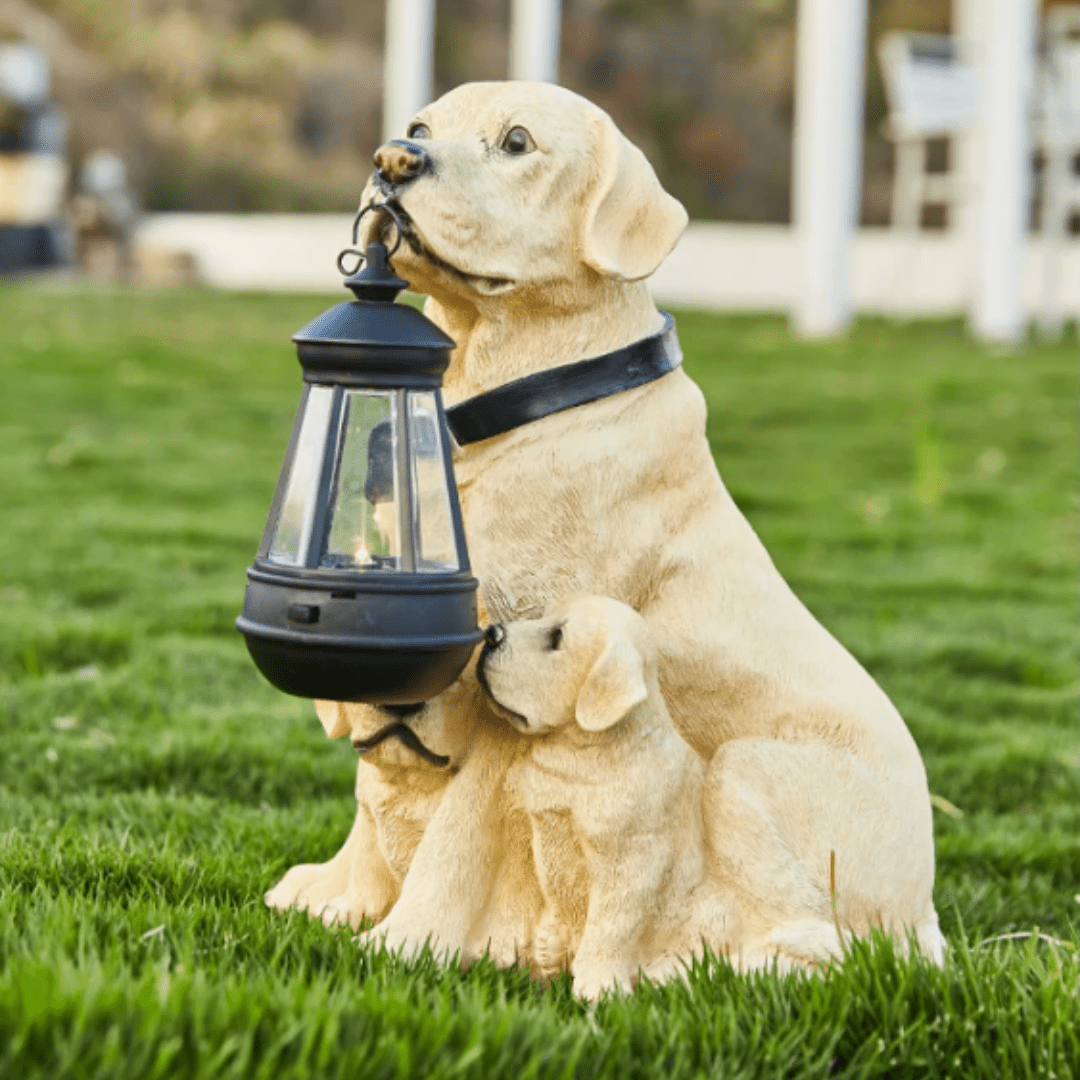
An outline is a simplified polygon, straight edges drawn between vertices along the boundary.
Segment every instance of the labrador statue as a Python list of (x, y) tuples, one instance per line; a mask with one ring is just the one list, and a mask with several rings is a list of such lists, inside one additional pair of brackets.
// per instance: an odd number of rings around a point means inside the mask
[[(639, 972), (665, 979), (705, 946), (740, 968), (816, 966), (841, 953), (844, 936), (879, 928), (940, 962), (944, 946), (932, 900), (934, 869), (931, 805), (921, 757), (900, 715), (870, 676), (797, 600), (725, 489), (706, 442), (704, 396), (677, 363), (664, 375), (455, 448), (455, 468), (488, 642), (457, 682), (432, 702), (403, 708), (316, 702), (316, 711), (329, 737), (349, 736), (359, 754), (356, 819), (342, 849), (327, 863), (293, 867), (265, 896), (273, 908), (296, 906), (329, 922), (372, 923), (368, 938), (411, 954), (420, 948), (529, 966), (540, 976), (567, 967), (583, 996), (632, 985)], [(394, 267), (426, 300), (425, 313), (457, 342), (443, 392), (450, 407), (545, 372), (558, 390), (559, 369), (659, 338), (666, 328), (645, 283), (682, 234), (688, 216), (605, 112), (563, 87), (511, 82), (462, 85), (418, 113), (403, 138), (380, 147), (361, 203), (388, 203), (395, 214), (366, 214), (364, 243), (399, 226), (404, 236)], [(394, 725), (407, 726), (409, 739), (385, 736)]]

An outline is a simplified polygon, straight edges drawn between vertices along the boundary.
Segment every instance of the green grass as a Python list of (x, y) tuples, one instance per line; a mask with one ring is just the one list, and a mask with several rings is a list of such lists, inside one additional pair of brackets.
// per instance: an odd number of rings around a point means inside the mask
[[(566, 981), (541, 991), (520, 974), (481, 964), (467, 972), (361, 952), (348, 934), (263, 909), (260, 894), (293, 862), (330, 857), (351, 824), (354, 754), (324, 738), (309, 703), (285, 698), (259, 680), (232, 625), (287, 438), (300, 381), (288, 337), (326, 304), (328, 298), (182, 294), (55, 294), (7, 285), (0, 292), (0, 849), (0, 1077), (72, 1077), (814, 1077), (819, 1076), (1080, 1077), (1080, 783), (1077, 769), (1077, 341), (1001, 355), (969, 343), (958, 324), (863, 321), (844, 344), (794, 344), (777, 317), (679, 316), (688, 368), (709, 395), (711, 441), (724, 478), (798, 594), (879, 680), (904, 713), (924, 754), (933, 792), (960, 810), (937, 813), (938, 909), (953, 949), (944, 972), (859, 944), (840, 967), (815, 978), (738, 977), (716, 962), (695, 969), (689, 984), (647, 989), (590, 1010), (571, 999)], [(1038, 938), (986, 939), (1038, 930), (1063, 944)]]

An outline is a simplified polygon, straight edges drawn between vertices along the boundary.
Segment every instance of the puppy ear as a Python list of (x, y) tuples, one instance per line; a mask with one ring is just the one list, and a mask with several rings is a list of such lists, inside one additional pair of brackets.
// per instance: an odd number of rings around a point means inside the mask
[(682, 204), (663, 189), (645, 155), (621, 133), (608, 116), (600, 120), (597, 156), (599, 175), (587, 204), (584, 219), (583, 257), (586, 264), (605, 276), (634, 281), (649, 277), (672, 250), (688, 224), (688, 215)]
[(351, 726), (348, 721), (344, 703), (321, 700), (315, 700), (315, 707), (317, 715), (324, 728), (328, 738), (333, 739), (341, 737), (351, 732)]
[(587, 676), (577, 699), (575, 716), (578, 724), (584, 731), (599, 732), (608, 729), (623, 719), (632, 708), (644, 701), (647, 695), (643, 657), (629, 640), (621, 638), (609, 641)]

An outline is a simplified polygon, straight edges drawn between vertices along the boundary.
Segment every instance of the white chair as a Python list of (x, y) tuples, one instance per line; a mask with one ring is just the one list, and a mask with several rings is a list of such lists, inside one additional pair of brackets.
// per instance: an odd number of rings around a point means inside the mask
[(962, 178), (954, 169), (942, 174), (927, 172), (927, 152), (930, 139), (959, 135), (978, 115), (978, 78), (975, 69), (960, 60), (956, 39), (943, 35), (894, 31), (880, 37), (877, 49), (890, 111), (885, 134), (895, 143), (896, 161), (892, 198), (891, 223), (896, 229), (918, 230), (924, 204), (943, 204), (950, 210), (968, 197)]

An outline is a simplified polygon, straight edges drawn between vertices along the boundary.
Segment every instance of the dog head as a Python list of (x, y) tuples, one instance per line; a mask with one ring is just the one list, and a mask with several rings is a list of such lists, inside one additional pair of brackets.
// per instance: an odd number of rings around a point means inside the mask
[(461, 679), (437, 698), (427, 703), (404, 707), (394, 706), (383, 707), (365, 704), (316, 700), (316, 712), (329, 738), (349, 737), (358, 753), (368, 763), (383, 769), (403, 768), (442, 771), (456, 769), (462, 763), (469, 741), (469, 718), (476, 709), (461, 701), (461, 695), (470, 692)]
[(577, 597), (560, 604), (544, 617), (490, 628), (477, 668), (478, 679), (498, 712), (524, 734), (543, 734), (572, 723), (588, 732), (602, 732), (614, 726), (648, 697), (650, 683), (655, 683), (656, 665), (654, 645), (644, 620), (626, 605), (605, 597)]
[[(684, 207), (662, 189), (644, 154), (622, 135), (606, 112), (572, 92), (546, 83), (467, 83), (423, 109), (408, 126), (404, 139), (392, 140), (375, 152), (376, 171), (365, 188), (361, 204), (389, 201), (403, 218), (404, 236), (393, 265), (416, 289), (444, 302), (473, 302), (514, 292), (528, 294), (570, 283), (562, 292), (586, 305), (589, 280), (639, 281), (651, 274), (675, 244), (688, 222)], [(388, 214), (373, 214), (364, 217), (362, 243), (393, 234)]]

